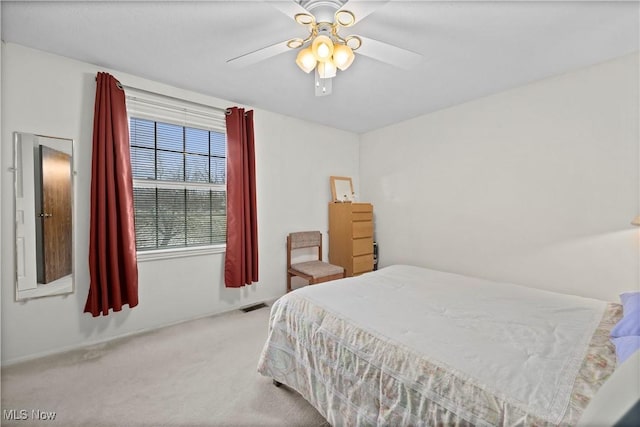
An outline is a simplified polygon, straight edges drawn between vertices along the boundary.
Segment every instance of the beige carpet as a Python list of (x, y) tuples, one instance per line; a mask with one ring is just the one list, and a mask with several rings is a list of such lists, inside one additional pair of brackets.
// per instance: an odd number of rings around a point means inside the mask
[[(87, 348), (2, 368), (2, 425), (123, 426), (328, 426), (323, 417), (297, 393), (285, 387), (275, 388), (270, 378), (262, 377), (256, 370), (258, 359), (266, 338), (269, 307), (246, 313), (239, 311), (192, 321), (151, 332)], [(34, 419), (39, 409), (42, 413), (55, 412), (54, 422)], [(13, 416), (17, 418), (27, 417), (25, 421), (7, 420)]]

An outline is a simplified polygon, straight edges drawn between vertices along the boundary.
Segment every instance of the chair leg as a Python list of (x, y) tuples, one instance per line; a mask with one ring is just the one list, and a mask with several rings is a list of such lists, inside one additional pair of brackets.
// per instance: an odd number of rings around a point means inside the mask
[(287, 293), (291, 291), (291, 286), (292, 276), (288, 271), (287, 273)]

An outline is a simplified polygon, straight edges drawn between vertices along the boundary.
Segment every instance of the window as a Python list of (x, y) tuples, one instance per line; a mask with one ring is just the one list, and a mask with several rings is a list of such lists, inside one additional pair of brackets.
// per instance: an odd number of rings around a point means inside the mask
[(134, 190), (135, 220), (137, 251), (143, 251), (224, 245), (226, 240), (226, 136), (224, 126), (224, 112), (217, 110), (208, 111), (194, 110), (194, 106), (174, 105), (172, 101), (144, 98), (130, 96), (127, 90), (127, 106), (129, 115), (131, 160)]

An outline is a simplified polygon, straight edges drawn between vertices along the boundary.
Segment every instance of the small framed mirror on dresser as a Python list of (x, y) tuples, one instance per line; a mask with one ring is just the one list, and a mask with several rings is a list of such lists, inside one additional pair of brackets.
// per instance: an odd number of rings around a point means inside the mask
[(330, 176), (330, 182), (332, 194), (332, 202), (353, 202), (354, 196), (354, 192), (352, 180), (350, 177)]
[(71, 294), (74, 290), (74, 144), (72, 139), (18, 132), (14, 132), (14, 196), (15, 218), (15, 297), (17, 301), (54, 295)]

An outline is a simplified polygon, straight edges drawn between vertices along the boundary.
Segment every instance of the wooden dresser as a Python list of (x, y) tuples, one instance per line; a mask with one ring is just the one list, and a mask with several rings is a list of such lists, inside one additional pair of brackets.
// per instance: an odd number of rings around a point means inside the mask
[(346, 271), (346, 278), (373, 270), (374, 259), (373, 252), (373, 207), (370, 203), (329, 203), (329, 263), (344, 267)]

